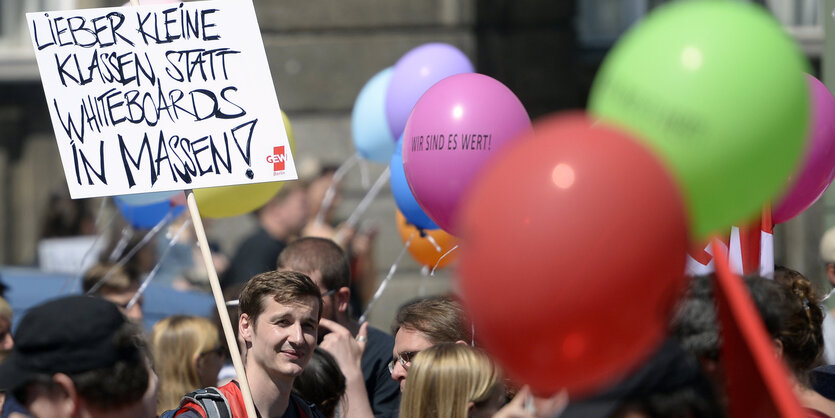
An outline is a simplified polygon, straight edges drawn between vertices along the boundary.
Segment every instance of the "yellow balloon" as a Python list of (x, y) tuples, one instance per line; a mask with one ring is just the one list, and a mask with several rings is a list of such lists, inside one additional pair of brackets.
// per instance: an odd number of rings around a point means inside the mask
[[(219, 218), (230, 217), (252, 212), (265, 204), (279, 192), (285, 182), (266, 182), (262, 183), (194, 189), (194, 193), (198, 208), (202, 216), (208, 218)], [(290, 144), (291, 151), (295, 154), (295, 143), (293, 131), (290, 122), (285, 113), (281, 111), (286, 133)]]

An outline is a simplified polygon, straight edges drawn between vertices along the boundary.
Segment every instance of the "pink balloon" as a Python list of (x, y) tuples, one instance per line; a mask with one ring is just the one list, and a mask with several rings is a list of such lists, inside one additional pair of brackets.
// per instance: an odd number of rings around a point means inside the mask
[(442, 80), (427, 90), (414, 107), (405, 128), (402, 147), (404, 169), (407, 181), (416, 200), (430, 218), (443, 229), (454, 235), (456, 231), (455, 221), (460, 199), (467, 191), (481, 169), (488, 169), (484, 164), (508, 143), (520, 134), (527, 133), (531, 128), (530, 119), (523, 105), (510, 89), (494, 79), (481, 74), (470, 73), (451, 76)]
[(824, 84), (812, 76), (807, 75), (808, 84), (810, 89), (813, 102), (813, 114), (806, 156), (799, 168), (790, 189), (778, 200), (772, 215), (774, 223), (783, 223), (795, 217), (816, 202), (823, 194), (835, 177), (835, 99)]

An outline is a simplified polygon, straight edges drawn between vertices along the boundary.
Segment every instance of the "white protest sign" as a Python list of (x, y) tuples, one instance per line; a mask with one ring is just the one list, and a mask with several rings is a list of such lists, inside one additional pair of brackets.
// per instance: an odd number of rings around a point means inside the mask
[(247, 0), (219, 0), (164, 5), (27, 13), (28, 24), (71, 197), (82, 198), (297, 179), (297, 175), (287, 139), (252, 2)]

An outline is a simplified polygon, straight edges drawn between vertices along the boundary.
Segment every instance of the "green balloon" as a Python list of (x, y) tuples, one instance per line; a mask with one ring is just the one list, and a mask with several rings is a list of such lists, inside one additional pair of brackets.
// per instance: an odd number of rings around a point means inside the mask
[(782, 191), (799, 162), (804, 149), (810, 110), (810, 100), (804, 75), (808, 64), (794, 41), (768, 12), (753, 4), (729, 1), (695, 1), (675, 3), (659, 8), (625, 35), (607, 56), (592, 86), (589, 104), (590, 112), (602, 120), (624, 128), (649, 145), (668, 165), (681, 186), (691, 221), (691, 232), (695, 238), (704, 238), (715, 232), (726, 232), (729, 227), (759, 212), (763, 205)]

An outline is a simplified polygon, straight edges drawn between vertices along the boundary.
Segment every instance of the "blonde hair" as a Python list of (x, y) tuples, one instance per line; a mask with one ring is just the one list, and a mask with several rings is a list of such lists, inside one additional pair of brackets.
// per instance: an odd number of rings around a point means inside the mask
[(155, 360), (156, 369), (159, 379), (159, 392), (157, 406), (157, 413), (178, 407), (181, 399), (184, 395), (202, 387), (196, 368), (196, 359), (202, 354), (218, 347), (221, 341), (219, 332), (216, 325), (208, 319), (196, 316), (175, 315), (162, 319), (153, 326), (150, 336), (151, 346)]
[(426, 417), (463, 418), (467, 417), (469, 403), (479, 404), (488, 400), (501, 381), (500, 372), (491, 360), (481, 351), (463, 344), (446, 343), (437, 345), (422, 351), (415, 357), (410, 368), (400, 408), (400, 418), (421, 418)]
[(0, 318), (5, 318), (11, 323), (13, 320), (13, 312), (11, 307), (7, 301), (4, 298), (0, 297)]

